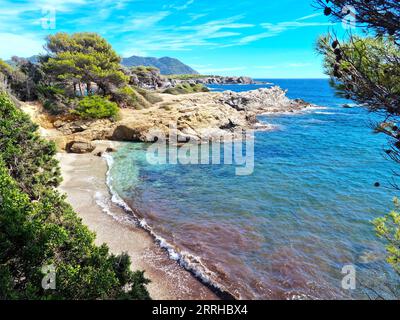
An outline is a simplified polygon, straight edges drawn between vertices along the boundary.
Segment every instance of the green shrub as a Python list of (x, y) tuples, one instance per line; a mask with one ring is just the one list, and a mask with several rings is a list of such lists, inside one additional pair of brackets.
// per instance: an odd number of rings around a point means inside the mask
[[(95, 236), (82, 222), (65, 199), (55, 188), (61, 179), (58, 164), (54, 156), (56, 151), (54, 145), (41, 139), (37, 132), (37, 128), (22, 111), (16, 108), (6, 95), (0, 93), (0, 267), (0, 300), (9, 299), (33, 299), (37, 300), (62, 299), (150, 299), (145, 285), (149, 282), (142, 271), (130, 271), (130, 258), (127, 254), (111, 255), (106, 245), (96, 246), (94, 242)], [(52, 290), (43, 290), (42, 285), (43, 274), (42, 266), (53, 265), (56, 273), (56, 288)]]
[(121, 107), (134, 107), (137, 105), (138, 101), (138, 96), (135, 90), (131, 87), (127, 85), (127, 86), (117, 89), (113, 94), (113, 100), (117, 102)]
[(208, 88), (202, 84), (193, 84), (186, 82), (184, 82), (174, 87), (166, 89), (163, 93), (172, 94), (174, 95), (185, 94), (200, 92), (209, 92)]
[(135, 88), (138, 93), (142, 96), (143, 96), (144, 99), (151, 104), (154, 104), (162, 101), (162, 99), (158, 95), (154, 93), (149, 90), (144, 89), (140, 88)]
[(52, 86), (37, 84), (36, 87), (36, 94), (40, 102), (42, 102), (44, 109), (53, 115), (57, 115), (65, 113), (70, 107), (68, 106), (70, 105), (68, 99), (65, 94), (65, 90), (57, 86)]
[(13, 103), (6, 94), (0, 92), (0, 153), (3, 159), (9, 165), (9, 171), (13, 178), (17, 177), (21, 188), (32, 197), (39, 197), (43, 190), (52, 187), (57, 187), (61, 179), (57, 162), (54, 158), (56, 151), (54, 144), (42, 140), (36, 133), (38, 127), (30, 121), (28, 116), (21, 111), (17, 109)]
[(78, 106), (71, 112), (83, 118), (88, 119), (113, 118), (117, 115), (119, 110), (118, 105), (114, 102), (112, 102), (107, 99), (97, 95), (87, 96), (82, 99), (78, 102)]
[(155, 67), (151, 66), (133, 66), (135, 67), (131, 67), (130, 69), (133, 73), (140, 72), (145, 72), (145, 73), (153, 71), (159, 71), (159, 69)]

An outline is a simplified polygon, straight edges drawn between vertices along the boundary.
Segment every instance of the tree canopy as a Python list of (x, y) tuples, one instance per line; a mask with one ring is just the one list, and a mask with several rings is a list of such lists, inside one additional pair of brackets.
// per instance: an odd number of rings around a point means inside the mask
[[(316, 5), (322, 9), (326, 15), (337, 21), (342, 19), (349, 14), (350, 6), (356, 11), (356, 25), (365, 32), (365, 36), (356, 35), (350, 32), (344, 39), (339, 39), (332, 33), (321, 37), (318, 41), (317, 49), (324, 57), (325, 72), (331, 77), (331, 84), (337, 91), (339, 95), (357, 102), (371, 111), (378, 112), (384, 116), (382, 122), (376, 125), (376, 132), (384, 133), (389, 137), (390, 147), (385, 150), (386, 154), (395, 161), (400, 163), (400, 57), (399, 39), (400, 35), (400, 2), (396, 0), (334, 0), (330, 1), (316, 0)], [(395, 200), (396, 209), (384, 217), (374, 221), (377, 235), (387, 241), (388, 262), (393, 266), (394, 270), (400, 274), (400, 234), (399, 205)], [(400, 190), (397, 184), (393, 183), (395, 189)]]
[(49, 55), (48, 59), (43, 65), (45, 71), (54, 81), (58, 81), (67, 84), (72, 84), (75, 95), (78, 89), (81, 96), (92, 94), (92, 83), (96, 84), (101, 91), (103, 95), (110, 94), (114, 87), (118, 88), (127, 84), (128, 78), (121, 70), (120, 63), (121, 59), (104, 38), (95, 33), (75, 33), (71, 35), (64, 33), (56, 33), (58, 34), (48, 36), (46, 45), (45, 47)]

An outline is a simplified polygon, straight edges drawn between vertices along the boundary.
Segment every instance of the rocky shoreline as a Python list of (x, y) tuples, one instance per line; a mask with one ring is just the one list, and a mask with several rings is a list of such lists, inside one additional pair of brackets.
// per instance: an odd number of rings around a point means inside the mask
[(315, 106), (301, 100), (291, 100), (286, 96), (286, 92), (278, 87), (273, 87), (238, 93), (230, 91), (218, 92), (196, 93), (176, 96), (167, 94), (158, 94), (161, 101), (146, 109), (138, 110), (125, 108), (120, 110), (120, 119), (115, 121), (106, 119), (90, 121), (48, 116), (38, 104), (25, 104), (22, 108), (31, 115), (34, 121), (42, 127), (43, 134), (49, 139), (54, 141), (60, 150), (65, 150), (77, 153), (93, 152), (92, 140), (106, 140), (140, 142), (154, 142), (154, 131), (168, 137), (171, 124), (175, 126), (179, 141), (209, 141), (215, 138), (240, 135), (245, 130), (252, 129), (256, 130), (265, 129), (270, 129), (270, 125), (261, 123), (257, 118), (258, 115), (277, 113), (294, 113)]

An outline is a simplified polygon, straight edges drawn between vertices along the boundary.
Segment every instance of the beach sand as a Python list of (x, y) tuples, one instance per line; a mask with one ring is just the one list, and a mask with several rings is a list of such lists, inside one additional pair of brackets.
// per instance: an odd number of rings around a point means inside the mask
[(97, 142), (97, 147), (93, 154), (74, 154), (60, 153), (56, 156), (59, 160), (64, 180), (59, 189), (67, 195), (67, 200), (82, 219), (83, 223), (96, 233), (96, 244), (106, 243), (112, 253), (117, 254), (125, 252), (131, 257), (133, 270), (145, 270), (145, 276), (152, 281), (147, 287), (153, 299), (166, 300), (180, 300), (185, 299), (189, 300), (218, 299), (216, 295), (207, 287), (197, 280), (192, 274), (185, 270), (174, 261), (168, 258), (167, 252), (158, 246), (147, 232), (134, 224), (128, 214), (121, 208), (111, 202), (111, 197), (106, 183), (107, 163), (103, 158), (93, 155), (103, 150), (113, 142)]

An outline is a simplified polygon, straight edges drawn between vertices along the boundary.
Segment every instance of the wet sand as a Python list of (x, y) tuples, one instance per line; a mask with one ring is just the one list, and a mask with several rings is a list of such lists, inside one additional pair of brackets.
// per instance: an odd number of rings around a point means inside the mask
[(156, 244), (153, 239), (146, 231), (135, 225), (124, 210), (111, 202), (111, 197), (106, 182), (107, 165), (104, 159), (93, 154), (106, 149), (112, 142), (97, 142), (97, 149), (91, 154), (75, 154), (59, 153), (57, 157), (60, 163), (64, 180), (60, 187), (60, 191), (67, 194), (67, 200), (82, 219), (83, 223), (96, 233), (96, 244), (106, 243), (112, 253), (117, 254), (125, 252), (131, 257), (133, 270), (145, 270), (145, 276), (152, 281), (147, 287), (153, 299), (168, 300), (187, 300), (219, 299), (212, 291), (196, 279), (192, 274), (185, 270), (174, 261), (168, 258), (167, 253)]

